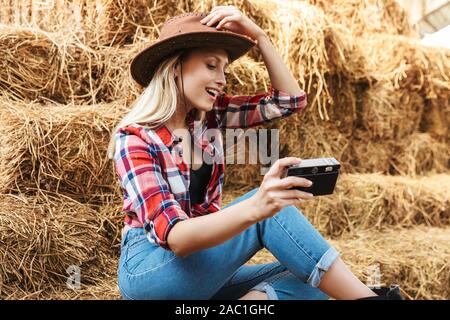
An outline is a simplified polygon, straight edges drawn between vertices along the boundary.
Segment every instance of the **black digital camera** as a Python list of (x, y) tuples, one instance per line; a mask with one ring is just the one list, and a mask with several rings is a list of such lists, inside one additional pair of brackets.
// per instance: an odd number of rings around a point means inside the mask
[(334, 158), (318, 158), (314, 159), (307, 159), (303, 160), (298, 164), (287, 167), (287, 176), (296, 176), (306, 178), (314, 183), (309, 187), (304, 187), (298, 186), (290, 188), (295, 189), (311, 193), (316, 196), (332, 194), (334, 190), (339, 173), (340, 167), (340, 163)]

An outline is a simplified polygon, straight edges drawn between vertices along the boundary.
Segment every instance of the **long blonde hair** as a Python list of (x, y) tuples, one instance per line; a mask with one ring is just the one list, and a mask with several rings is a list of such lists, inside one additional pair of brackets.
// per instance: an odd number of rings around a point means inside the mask
[[(155, 128), (169, 120), (176, 111), (179, 90), (176, 84), (175, 75), (175, 71), (177, 63), (181, 63), (185, 61), (192, 51), (192, 49), (186, 49), (171, 56), (163, 61), (156, 70), (149, 84), (133, 103), (131, 109), (119, 123), (114, 128), (111, 135), (107, 151), (109, 159), (114, 159), (115, 150), (115, 137), (117, 132), (120, 128), (134, 123), (139, 124), (144, 124), (151, 129)], [(203, 121), (205, 117), (205, 112), (196, 109), (195, 120), (199, 120)], [(184, 85), (183, 87), (183, 97), (184, 95)]]

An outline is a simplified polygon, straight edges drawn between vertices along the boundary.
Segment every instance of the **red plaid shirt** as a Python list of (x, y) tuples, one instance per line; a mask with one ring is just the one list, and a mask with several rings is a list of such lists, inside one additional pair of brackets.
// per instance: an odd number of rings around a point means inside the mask
[[(173, 226), (179, 221), (219, 211), (221, 207), (221, 198), (225, 165), (221, 129), (232, 128), (247, 128), (288, 116), (305, 108), (306, 104), (306, 93), (294, 97), (285, 92), (274, 89), (271, 85), (268, 93), (263, 93), (251, 96), (231, 96), (223, 94), (217, 98), (211, 111), (207, 112), (204, 122), (194, 121), (192, 113), (187, 114), (186, 122), (194, 139), (194, 145), (212, 157), (213, 167), (210, 180), (208, 184), (204, 201), (198, 204), (191, 204), (189, 190), (189, 167), (178, 153), (181, 147), (176, 136), (163, 124), (153, 130), (143, 125), (133, 124), (119, 129), (116, 135), (116, 149), (114, 160), (119, 182), (122, 190), (124, 203), (122, 210), (125, 214), (125, 223), (133, 227), (143, 227), (149, 241), (170, 250), (167, 241), (168, 234)], [(205, 135), (205, 129), (211, 129)]]

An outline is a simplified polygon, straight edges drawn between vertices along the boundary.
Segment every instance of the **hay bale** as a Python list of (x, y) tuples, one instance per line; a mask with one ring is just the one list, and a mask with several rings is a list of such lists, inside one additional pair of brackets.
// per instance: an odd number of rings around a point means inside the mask
[(120, 253), (120, 248), (122, 236), (122, 232), (124, 224), (124, 215), (122, 211), (123, 203), (123, 198), (122, 194), (121, 194), (107, 200), (111, 201), (98, 202), (98, 204), (90, 204), (90, 207), (98, 212), (99, 217), (101, 217), (103, 222), (102, 225), (106, 236), (110, 242), (110, 247), (114, 253)]
[(420, 43), (417, 39), (401, 36), (381, 34), (373, 34), (354, 38), (351, 44), (347, 41), (346, 45), (352, 47), (349, 51), (346, 63), (343, 67), (342, 72), (355, 81), (372, 83), (389, 81), (395, 89), (404, 89), (421, 93), (424, 98), (435, 99), (441, 96), (449, 97), (450, 79), (448, 75), (450, 71), (450, 50), (425, 46)]
[(428, 175), (434, 173), (446, 173), (450, 172), (450, 150), (448, 143), (442, 142), (434, 138), (428, 133), (415, 133), (405, 139), (397, 143), (393, 151), (393, 161), (390, 163), (395, 170), (395, 174), (412, 176), (421, 175)]
[(333, 242), (339, 250), (343, 253), (342, 258), (347, 262), (354, 273), (361, 279), (368, 281), (371, 274), (371, 267), (379, 265), (381, 273), (381, 281), (385, 286), (395, 282), (400, 285), (407, 298), (414, 299), (450, 299), (450, 263), (450, 248), (448, 244), (450, 240), (450, 228), (432, 228), (420, 226), (410, 230), (393, 229), (380, 233), (365, 232)]
[[(440, 99), (444, 99), (443, 103), (441, 107), (449, 109), (450, 89), (450, 50), (440, 47), (431, 47), (416, 44), (417, 48), (424, 53), (427, 62), (425, 66), (427, 71), (425, 75), (425, 94), (427, 99), (434, 101)], [(447, 102), (444, 102), (446, 98)]]
[(24, 27), (0, 25), (0, 51), (5, 64), (0, 73), (0, 90), (10, 92), (20, 100), (34, 100), (44, 96), (49, 99), (62, 102), (70, 101), (71, 96), (74, 99), (89, 99), (92, 76), (89, 70), (90, 62), (97, 55), (87, 47), (66, 35), (48, 33), (31, 28)]
[(393, 172), (392, 159), (392, 155), (395, 144), (392, 140), (371, 140), (370, 134), (366, 131), (360, 129), (356, 129), (353, 137), (347, 152), (343, 155), (341, 159), (344, 164), (349, 164), (345, 167), (347, 168), (347, 173), (372, 173), (389, 174)]
[(348, 232), (357, 232), (368, 229), (377, 230), (394, 226), (411, 227), (420, 224), (431, 226), (443, 226), (450, 225), (450, 177), (446, 174), (431, 175), (419, 178), (374, 174), (355, 174), (341, 175), (338, 180), (334, 194), (326, 197), (319, 197), (314, 201), (305, 202), (301, 209), (316, 227), (326, 235), (336, 237)]
[[(331, 24), (324, 12), (318, 8), (303, 2), (288, 2), (280, 5), (276, 15), (279, 19), (281, 28), (279, 36), (274, 39), (274, 43), (295, 79), (297, 79), (301, 87), (308, 93), (309, 105), (311, 109), (317, 109), (321, 119), (327, 119), (326, 114), (326, 110), (327, 102), (332, 98), (328, 90), (329, 84), (325, 81), (326, 74), (332, 71), (332, 65), (329, 60), (327, 53), (327, 46), (339, 47), (332, 31)], [(314, 95), (310, 94), (314, 91)]]
[[(325, 108), (331, 99), (326, 78), (336, 64), (343, 63), (345, 59), (342, 52), (344, 52), (343, 41), (340, 35), (334, 32), (334, 26), (322, 10), (305, 2), (282, 2), (269, 0), (259, 1), (243, 1), (231, 0), (227, 4), (237, 6), (240, 10), (265, 31), (273, 44), (293, 74), (294, 78), (298, 80), (300, 85), (309, 95), (311, 108), (317, 108), (322, 118), (328, 120)], [(193, 1), (193, 9), (208, 12), (213, 5), (215, 1)], [(263, 58), (259, 50), (255, 47), (247, 55), (258, 62), (263, 62)], [(247, 68), (244, 73), (252, 70)], [(331, 52), (332, 59), (328, 58)]]
[(354, 38), (354, 47), (349, 56), (346, 68), (342, 70), (348, 77), (357, 81), (364, 81), (370, 84), (380, 81), (390, 81), (395, 89), (404, 88), (409, 88), (418, 91), (423, 88), (425, 81), (426, 67), (428, 63), (426, 56), (425, 47), (419, 45), (418, 41), (407, 37), (382, 34), (372, 34)]
[[(374, 270), (379, 269), (381, 277), (379, 285), (399, 284), (406, 299), (450, 299), (450, 271), (450, 245), (450, 228), (437, 228), (420, 226), (410, 230), (394, 229), (381, 232), (363, 231), (335, 240), (330, 241), (339, 251), (343, 260), (361, 281), (369, 285), (374, 281)], [(276, 261), (276, 259), (266, 248), (256, 254), (247, 264), (251, 265)]]
[(60, 194), (65, 194), (84, 202), (93, 201), (103, 201), (117, 194), (119, 187), (116, 182), (115, 172), (111, 162), (107, 158), (106, 151), (112, 128), (125, 113), (126, 109), (120, 101), (111, 104), (89, 105), (54, 105), (30, 104), (1, 99), (0, 121), (1, 143), (0, 166), (3, 174), (0, 180), (0, 188), (2, 192), (19, 191), (27, 193), (34, 193), (38, 190), (45, 190)]
[[(357, 38), (354, 43), (355, 47), (350, 51), (346, 65), (342, 67), (342, 72), (355, 81), (366, 83), (371, 87), (363, 99), (365, 103), (362, 107), (369, 112), (382, 114), (372, 115), (381, 119), (386, 119), (392, 114), (402, 112), (404, 117), (412, 120), (413, 128), (417, 128), (417, 118), (422, 114), (421, 122), (423, 127), (428, 128), (438, 137), (447, 138), (447, 129), (449, 120), (450, 88), (450, 50), (423, 46), (415, 39), (400, 36), (378, 35), (372, 35), (368, 37)], [(393, 118), (399, 118), (401, 114)]]
[(446, 97), (445, 94), (443, 97), (439, 97), (435, 99), (426, 100), (420, 126), (420, 131), (429, 133), (432, 137), (440, 141), (444, 141), (448, 144), (450, 140), (450, 97)]
[[(46, 286), (39, 290), (35, 291), (25, 291), (18, 283), (7, 287), (2, 294), (2, 299), (5, 300), (120, 300), (121, 297), (117, 283), (117, 268), (114, 273), (107, 274), (97, 279), (91, 284), (81, 284), (80, 288), (76, 288), (72, 289), (66, 286), (62, 283), (56, 286)], [(111, 263), (114, 267), (117, 265), (117, 258), (111, 259)]]
[(96, 80), (93, 85), (92, 101), (94, 104), (104, 102), (109, 103), (124, 100), (124, 105), (130, 106), (135, 99), (143, 92), (143, 88), (134, 81), (129, 70), (129, 65), (136, 54), (148, 44), (148, 41), (142, 41), (132, 45), (118, 48), (112, 47), (102, 47), (96, 51), (99, 55), (97, 71), (94, 75)]
[(96, 280), (95, 283), (91, 284), (82, 285), (80, 289), (74, 290), (62, 287), (52, 291), (47, 292), (41, 297), (38, 299), (45, 300), (121, 300), (122, 298), (118, 287), (117, 272), (118, 259), (116, 258), (111, 260), (112, 265), (113, 267), (110, 273)]
[(58, 31), (75, 34), (82, 42), (89, 45), (108, 46), (115, 46), (133, 43), (137, 37), (157, 35), (157, 25), (163, 23), (168, 17), (178, 13), (177, 8), (178, 4), (174, 1), (152, 1), (151, 3), (147, 0), (98, 0), (94, 1), (80, 0), (66, 0), (44, 1), (31, 0), (26, 2), (2, 1), (2, 10), (0, 10), (0, 23), (34, 27), (50, 32)]
[(131, 47), (116, 48), (104, 47), (95, 50), (79, 41), (75, 36), (61, 32), (49, 33), (35, 28), (0, 25), (0, 53), (4, 60), (5, 66), (0, 72), (0, 94), (12, 96), (24, 101), (46, 102), (50, 100), (62, 103), (85, 103), (108, 102), (114, 101), (123, 97), (131, 98), (138, 93), (132, 81), (127, 68), (134, 54), (145, 45), (145, 41)]
[(227, 165), (225, 170), (224, 187), (237, 188), (243, 186), (250, 186), (255, 187), (259, 186), (264, 176), (261, 173), (261, 165), (253, 164), (230, 164), (232, 165)]
[(342, 165), (342, 171), (352, 170), (342, 160), (344, 156), (348, 151), (351, 141), (349, 135), (343, 133), (337, 128), (335, 122), (316, 120), (320, 123), (308, 123), (304, 120), (307, 116), (300, 116), (298, 121), (294, 124), (286, 121), (280, 125), (280, 148), (283, 148), (280, 157), (296, 156), (305, 159), (325, 157), (335, 157)]
[(223, 91), (230, 95), (253, 95), (268, 91), (270, 84), (268, 73), (263, 62), (256, 61), (250, 57), (246, 55), (237, 60), (229, 65), (229, 71), (226, 75), (226, 85)]
[[(330, 85), (328, 89), (332, 99), (328, 101), (323, 115), (318, 108), (313, 107), (309, 103), (304, 111), (294, 114), (273, 126), (279, 128), (281, 156), (297, 156), (304, 159), (310, 158), (327, 157), (334, 157), (340, 161), (344, 158), (351, 143), (357, 117), (356, 90), (349, 80), (338, 76), (326, 76), (326, 82)], [(352, 169), (347, 167), (347, 163), (343, 163), (343, 170), (346, 171)]]
[(372, 134), (367, 131), (360, 129), (355, 129), (349, 148), (342, 154), (341, 159), (347, 173), (370, 173), (375, 172), (392, 175), (405, 175), (414, 176), (419, 174), (445, 173), (449, 172), (449, 158), (448, 143), (439, 140), (427, 133), (415, 132), (399, 140), (385, 139), (373, 139)]
[(348, 0), (344, 1), (338, 0), (308, 0), (308, 2), (320, 8), (336, 23), (343, 25), (355, 35), (372, 34), (377, 34), (381, 33), (386, 34), (402, 35), (414, 38), (420, 38), (418, 31), (409, 22), (409, 18), (407, 12), (394, 0)]
[[(431, 175), (417, 178), (376, 174), (344, 174), (339, 176), (334, 193), (328, 196), (318, 197), (303, 203), (299, 208), (317, 229), (326, 236), (337, 237), (347, 233), (354, 233), (363, 230), (379, 230), (390, 227), (413, 227), (419, 224), (442, 227), (450, 225), (450, 176), (446, 174)], [(228, 187), (223, 191), (222, 205), (224, 206), (251, 189), (260, 186), (249, 186), (244, 184), (232, 189)]]
[(0, 272), (0, 296), (4, 296), (4, 292), (11, 292), (11, 288), (18, 286), (26, 292), (35, 292), (52, 285), (65, 285), (68, 275), (66, 271), (69, 266), (78, 266), (81, 270), (82, 283), (90, 283), (102, 275), (106, 266), (111, 264), (110, 258), (112, 254), (109, 240), (104, 232), (105, 219), (87, 205), (79, 203), (67, 197), (58, 197), (45, 193), (34, 196), (4, 194), (0, 195), (0, 200), (3, 205), (0, 211), (0, 240), (2, 244), (0, 248), (1, 265)]
[[(232, 188), (238, 185), (246, 184), (249, 185), (259, 185), (265, 173), (265, 169), (271, 165), (265, 163), (263, 156), (272, 156), (269, 148), (266, 154), (260, 154), (261, 142), (264, 137), (258, 129), (269, 129), (267, 124), (265, 124), (256, 126), (251, 129), (256, 131), (244, 130), (241, 129), (236, 132), (237, 137), (231, 141), (228, 140), (227, 134), (224, 134), (224, 159), (225, 163), (224, 186), (229, 186)], [(266, 132), (269, 143), (272, 139), (270, 129)], [(257, 144), (249, 143), (253, 140), (252, 136), (257, 139)]]
[(424, 99), (418, 92), (405, 90), (401, 91), (393, 87), (392, 83), (388, 82), (378, 82), (364, 92), (360, 108), (362, 126), (369, 132), (370, 140), (403, 139), (419, 129), (422, 115), (424, 110)]

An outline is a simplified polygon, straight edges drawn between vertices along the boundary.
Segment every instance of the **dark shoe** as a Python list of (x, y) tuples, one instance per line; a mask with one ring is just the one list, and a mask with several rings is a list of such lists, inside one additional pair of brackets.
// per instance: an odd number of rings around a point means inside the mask
[(399, 286), (397, 285), (391, 285), (390, 287), (372, 288), (374, 289), (370, 289), (375, 292), (378, 296), (373, 296), (357, 299), (360, 300), (405, 300), (403, 296), (401, 295)]

